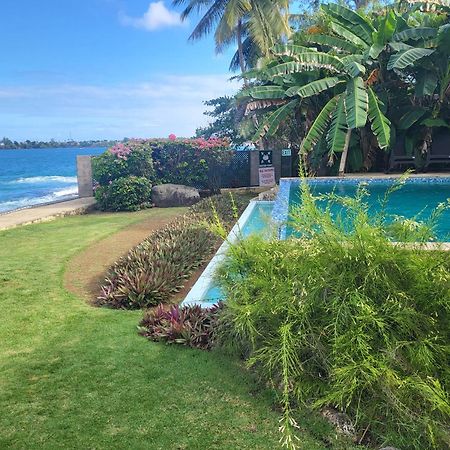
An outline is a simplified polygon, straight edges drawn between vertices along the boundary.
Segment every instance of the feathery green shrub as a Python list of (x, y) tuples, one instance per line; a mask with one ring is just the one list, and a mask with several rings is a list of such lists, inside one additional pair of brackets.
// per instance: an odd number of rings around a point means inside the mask
[[(257, 370), (279, 390), (284, 413), (280, 428), (284, 434), (284, 444), (295, 449), (295, 406), (301, 402), (315, 409), (332, 406), (348, 414), (367, 441), (388, 443), (402, 449), (448, 448), (450, 441), (448, 422), (450, 411), (448, 388), (450, 377), (449, 362), (450, 252), (424, 250), (420, 244), (392, 244), (399, 232), (406, 242), (429, 239), (432, 222), (410, 227), (410, 221), (389, 217), (384, 213), (371, 217), (365, 200), (368, 193), (360, 186), (356, 198), (328, 195), (328, 207), (319, 206), (306, 184), (302, 184), (302, 203), (292, 223), (301, 237), (284, 241), (267, 241), (254, 237), (231, 248), (231, 254), (218, 275), (227, 300), (219, 325), (223, 345), (240, 346), (241, 353), (247, 355), (249, 365)], [(345, 207), (342, 217), (333, 213), (337, 204)]]
[[(171, 297), (183, 287), (183, 283), (192, 273), (196, 269), (210, 257), (220, 242), (219, 237), (209, 229), (208, 223), (215, 213), (224, 222), (227, 229), (231, 227), (237, 215), (241, 213), (248, 202), (248, 198), (241, 196), (220, 195), (204, 199), (189, 209), (188, 213), (152, 234), (140, 244), (119, 260), (110, 268), (101, 293), (95, 302), (96, 305), (122, 309), (136, 309), (145, 308), (169, 301)], [(234, 215), (229, 211), (235, 211)]]

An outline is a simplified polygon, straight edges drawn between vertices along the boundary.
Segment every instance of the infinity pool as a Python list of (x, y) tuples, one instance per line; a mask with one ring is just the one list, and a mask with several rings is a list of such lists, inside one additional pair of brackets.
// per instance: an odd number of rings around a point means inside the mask
[[(390, 194), (385, 211), (390, 215), (397, 215), (421, 221), (428, 219), (435, 208), (441, 203), (446, 203), (450, 198), (450, 177), (442, 178), (418, 178), (410, 179), (398, 190)], [(355, 196), (358, 186), (363, 182), (370, 195), (367, 199), (370, 213), (374, 214), (380, 210), (380, 202), (393, 182), (392, 179), (349, 179), (331, 182), (331, 180), (310, 180), (311, 192), (315, 195), (334, 193), (341, 196)], [(446, 209), (439, 218), (434, 232), (438, 241), (450, 241), (450, 209)], [(280, 182), (289, 184), (287, 215), (299, 204), (299, 180), (291, 179)], [(292, 228), (287, 225), (284, 238), (294, 234)], [(279, 201), (283, 202), (281, 191)], [(286, 199), (286, 190), (283, 195)], [(326, 201), (322, 201), (323, 207)], [(339, 207), (335, 207), (336, 212)]]
[[(216, 269), (223, 262), (230, 244), (254, 234), (270, 237), (277, 236), (282, 239), (288, 238), (295, 234), (288, 224), (290, 214), (295, 207), (299, 205), (299, 193), (300, 179), (281, 179), (279, 192), (275, 202), (259, 201), (251, 202), (231, 232), (227, 240), (218, 251), (182, 304), (199, 304), (204, 307), (209, 307), (221, 300), (225, 297), (213, 279)], [(408, 180), (404, 186), (390, 196), (387, 206), (387, 213), (422, 220), (427, 219), (432, 211), (438, 204), (447, 202), (450, 197), (450, 177), (428, 178), (416, 177)], [(333, 179), (312, 179), (308, 180), (314, 195), (327, 194), (333, 192), (339, 195), (354, 196), (359, 184), (363, 182), (370, 195), (367, 201), (369, 205), (369, 211), (376, 213), (379, 209), (379, 201), (393, 183), (393, 179)], [(448, 208), (440, 217), (436, 230), (436, 237), (441, 241), (450, 241), (450, 211)]]

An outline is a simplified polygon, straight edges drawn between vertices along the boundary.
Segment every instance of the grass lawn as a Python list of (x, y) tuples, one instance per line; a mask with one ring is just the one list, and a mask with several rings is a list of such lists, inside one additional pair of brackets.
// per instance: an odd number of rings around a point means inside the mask
[[(0, 424), (0, 448), (53, 449), (65, 448), (102, 449), (278, 449), (278, 414), (272, 410), (270, 394), (255, 390), (255, 381), (240, 368), (238, 362), (216, 352), (206, 352), (152, 343), (138, 336), (135, 329), (142, 313), (93, 308), (63, 288), (64, 270), (70, 258), (89, 245), (131, 224), (153, 215), (158, 218), (178, 211), (154, 209), (138, 213), (104, 214), (70, 217), (0, 232)], [(330, 446), (305, 430), (301, 447), (312, 450)]]

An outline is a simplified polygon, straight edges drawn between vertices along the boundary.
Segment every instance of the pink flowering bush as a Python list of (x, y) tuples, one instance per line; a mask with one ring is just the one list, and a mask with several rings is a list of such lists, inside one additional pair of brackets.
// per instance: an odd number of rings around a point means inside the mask
[(220, 190), (221, 182), (221, 175), (223, 168), (231, 159), (233, 152), (230, 148), (228, 139), (212, 138), (207, 139), (201, 138), (189, 139), (177, 138), (173, 135), (170, 135), (168, 140), (154, 140), (148, 141), (152, 149), (152, 153), (157, 180), (161, 183), (168, 183), (183, 184), (195, 187), (201, 189), (206, 189), (216, 193)]
[(138, 140), (132, 140), (126, 143), (118, 143), (99, 156), (93, 158), (93, 176), (95, 180), (100, 186), (104, 186), (115, 180), (125, 177), (133, 176), (138, 177), (144, 177), (154, 184), (155, 178), (155, 173), (153, 165), (152, 152), (151, 148), (146, 141)]
[[(166, 139), (133, 139), (125, 143), (119, 143), (110, 148), (100, 156), (93, 158), (93, 176), (98, 187), (95, 194), (100, 206), (106, 210), (111, 209), (108, 205), (114, 204), (114, 210), (128, 210), (151, 204), (147, 194), (144, 199), (140, 197), (142, 184), (130, 181), (125, 184), (130, 191), (130, 198), (134, 199), (132, 206), (128, 203), (121, 208), (121, 201), (112, 202), (113, 188), (117, 188), (117, 181), (131, 177), (148, 180), (150, 185), (166, 183), (182, 184), (217, 193), (220, 189), (222, 168), (231, 160), (233, 152), (229, 147), (229, 141), (221, 138), (197, 138), (193, 139), (177, 138), (173, 133)], [(135, 192), (133, 187), (139, 188), (139, 192)]]

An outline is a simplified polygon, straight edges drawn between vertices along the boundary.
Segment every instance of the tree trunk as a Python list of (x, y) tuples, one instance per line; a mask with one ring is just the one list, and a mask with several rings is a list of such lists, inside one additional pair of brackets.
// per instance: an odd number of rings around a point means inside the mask
[[(245, 72), (244, 56), (242, 38), (242, 21), (238, 20), (236, 32), (236, 34), (238, 49), (239, 62), (241, 71), (241, 74), (244, 74)], [(247, 86), (248, 84), (247, 80), (244, 76), (244, 85)]]
[(344, 176), (346, 163), (348, 154), (350, 139), (352, 130), (349, 128), (347, 131), (345, 139), (345, 143), (340, 162), (339, 169), (339, 176)]

